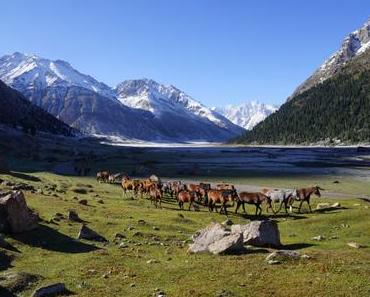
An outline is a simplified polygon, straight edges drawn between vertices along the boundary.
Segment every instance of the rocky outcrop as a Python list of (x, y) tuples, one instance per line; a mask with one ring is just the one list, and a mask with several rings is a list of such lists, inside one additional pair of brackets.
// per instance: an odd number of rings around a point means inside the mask
[(20, 233), (26, 231), (32, 230), (38, 226), (38, 216), (31, 211), (28, 207), (26, 201), (22, 192), (18, 191), (14, 191), (7, 195), (0, 198), (0, 232), (16, 233)]

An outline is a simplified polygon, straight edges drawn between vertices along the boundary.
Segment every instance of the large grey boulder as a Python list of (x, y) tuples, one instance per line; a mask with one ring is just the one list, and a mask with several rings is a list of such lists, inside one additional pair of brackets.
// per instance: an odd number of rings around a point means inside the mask
[(209, 245), (208, 249), (211, 253), (216, 254), (223, 254), (236, 253), (241, 251), (244, 249), (243, 240), (243, 235), (242, 233), (236, 234), (238, 233), (234, 233), (224, 237), (221, 239)]
[(243, 233), (243, 239), (245, 244), (262, 247), (281, 247), (280, 235), (277, 223), (275, 221), (265, 220), (260, 221), (252, 221), (245, 225), (231, 225), (231, 233)]
[(243, 237), (242, 233), (237, 234), (233, 234), (222, 225), (218, 223), (212, 223), (205, 228), (195, 233), (192, 237), (193, 243), (189, 245), (188, 253), (203, 253), (210, 252), (214, 254), (223, 254), (241, 251), (243, 248)]
[(0, 232), (17, 233), (32, 230), (38, 226), (38, 216), (31, 211), (27, 206), (26, 201), (22, 192), (20, 191), (14, 191), (7, 195), (0, 198)]

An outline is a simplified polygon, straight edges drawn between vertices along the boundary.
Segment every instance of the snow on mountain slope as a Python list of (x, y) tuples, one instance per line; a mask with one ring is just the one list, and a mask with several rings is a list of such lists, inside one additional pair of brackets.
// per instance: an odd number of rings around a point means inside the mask
[(137, 80), (128, 80), (121, 83), (116, 87), (117, 99), (125, 105), (136, 109), (140, 109), (152, 112), (157, 118), (163, 118), (164, 115), (170, 113), (179, 115), (181, 114), (188, 117), (202, 119), (203, 121), (210, 122), (221, 128), (230, 130), (237, 134), (243, 132), (240, 128), (231, 123), (228, 119), (209, 108), (203, 105), (172, 85), (170, 86), (166, 86), (149, 79), (141, 79)]
[(30, 88), (43, 89), (56, 86), (63, 87), (78, 86), (93, 91), (103, 96), (110, 98), (114, 98), (114, 94), (111, 88), (103, 83), (99, 82), (90, 76), (81, 73), (76, 70), (67, 62), (60, 60), (53, 61), (39, 57), (36, 55), (27, 55), (17, 52), (11, 55), (6, 55), (0, 58), (0, 79), (22, 92)]
[(113, 135), (127, 139), (132, 139), (161, 142), (203, 141), (212, 142), (224, 141), (240, 135), (244, 130), (174, 87), (161, 85), (151, 80), (133, 80), (123, 82), (115, 89), (97, 81), (90, 76), (82, 74), (65, 61), (53, 61), (33, 55), (15, 54), (0, 57), (0, 79), (23, 94), (29, 100), (68, 124), (86, 133), (104, 135)]
[(351, 33), (343, 40), (341, 48), (336, 52), (328, 59), (305, 81), (300, 85), (288, 99), (289, 100), (295, 96), (322, 82), (331, 77), (342, 67), (350, 60), (355, 57), (362, 54), (366, 51), (370, 50), (370, 18), (362, 27), (355, 31)]
[(256, 125), (278, 109), (276, 106), (259, 103), (255, 101), (244, 103), (237, 105), (228, 105), (224, 107), (217, 107), (213, 109), (223, 115), (235, 124), (244, 128), (247, 130), (250, 130)]

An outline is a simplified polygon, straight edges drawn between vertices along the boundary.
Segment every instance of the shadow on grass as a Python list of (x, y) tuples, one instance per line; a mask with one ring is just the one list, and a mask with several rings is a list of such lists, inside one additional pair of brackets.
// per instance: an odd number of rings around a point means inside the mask
[(12, 176), (17, 178), (26, 180), (36, 182), (40, 182), (41, 180), (40, 178), (27, 174), (17, 172), (13, 172), (11, 171), (7, 173)]
[(44, 225), (38, 225), (40, 226), (36, 229), (25, 233), (14, 235), (13, 238), (24, 244), (48, 250), (61, 252), (68, 253), (85, 253), (93, 251), (99, 249), (96, 246), (80, 242), (49, 227)]
[[(11, 263), (13, 259), (13, 257), (1, 251), (0, 252), (0, 271), (5, 270), (11, 267)], [(0, 296), (4, 296), (2, 295), (0, 294)]]
[(282, 245), (283, 246), (279, 249), (292, 250), (297, 250), (310, 247), (315, 246), (314, 244), (304, 243), (292, 243), (294, 244), (290, 244)]
[(267, 220), (285, 218), (289, 218), (295, 220), (306, 219), (307, 217), (302, 215), (286, 214), (281, 214), (261, 215), (257, 215), (245, 213), (237, 213), (237, 214), (229, 212), (229, 217), (230, 215), (230, 214), (241, 217), (245, 219), (253, 221), (254, 220)]
[(16, 297), (16, 295), (11, 292), (7, 289), (3, 287), (0, 286), (0, 296), (3, 297)]

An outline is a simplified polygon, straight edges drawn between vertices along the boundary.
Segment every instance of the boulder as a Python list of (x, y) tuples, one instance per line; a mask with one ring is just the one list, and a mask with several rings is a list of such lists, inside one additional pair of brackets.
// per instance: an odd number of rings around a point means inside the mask
[(31, 211), (27, 206), (26, 201), (22, 192), (18, 191), (14, 191), (7, 195), (0, 198), (0, 232), (18, 233), (31, 230), (38, 226), (38, 216)]
[(50, 285), (46, 286), (36, 289), (32, 295), (32, 297), (44, 297), (53, 296), (64, 295), (70, 292), (66, 289), (66, 288), (64, 283), (57, 283)]
[(210, 252), (216, 254), (221, 254), (241, 251), (243, 248), (243, 237), (242, 233), (232, 233), (228, 230), (222, 225), (218, 223), (212, 223), (204, 229), (197, 231), (192, 237), (193, 243), (189, 245), (188, 253), (201, 253)]
[(25, 272), (4, 272), (0, 277), (0, 286), (6, 288), (9, 292), (14, 293), (18, 293), (28, 288), (34, 283), (38, 281), (43, 278), (39, 275), (30, 274)]
[(78, 235), (78, 239), (82, 239), (95, 241), (102, 242), (108, 242), (108, 240), (96, 232), (85, 225), (82, 225), (82, 226)]
[(231, 225), (231, 233), (243, 233), (243, 239), (245, 244), (262, 247), (281, 247), (280, 235), (276, 221), (266, 220), (260, 221), (252, 221), (245, 225)]
[(214, 254), (221, 254), (236, 253), (241, 251), (244, 249), (243, 240), (243, 233), (235, 233), (224, 237), (221, 239), (211, 244), (208, 248), (209, 251)]
[(318, 203), (316, 206), (316, 210), (320, 210), (329, 208), (332, 206), (328, 203)]

